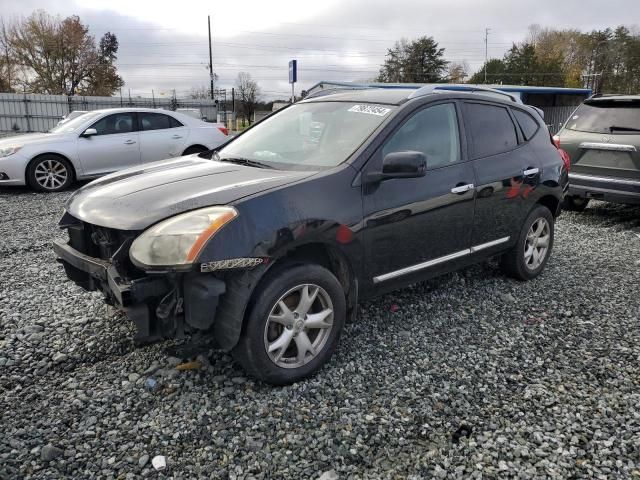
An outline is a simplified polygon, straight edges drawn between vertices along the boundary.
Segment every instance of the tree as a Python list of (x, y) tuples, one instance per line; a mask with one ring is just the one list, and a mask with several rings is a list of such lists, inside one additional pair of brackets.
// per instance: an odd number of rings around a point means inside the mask
[(114, 64), (118, 47), (117, 37), (110, 33), (104, 35), (97, 48), (93, 37), (77, 16), (71, 16), (62, 20), (39, 10), (26, 19), (17, 22), (9, 27), (7, 37), (9, 49), (16, 64), (20, 66), (22, 75), (18, 82), (23, 86), (36, 93), (60, 94), (73, 95), (77, 93), (105, 95), (110, 95), (124, 84), (117, 74)]
[(14, 63), (11, 57), (8, 41), (6, 27), (1, 18), (0, 21), (0, 92), (12, 92), (12, 81), (14, 77)]
[(469, 66), (466, 61), (461, 62), (452, 62), (448, 64), (447, 71), (447, 81), (450, 83), (464, 83), (464, 79), (468, 76)]
[(87, 86), (83, 88), (83, 93), (99, 96), (111, 96), (117, 90), (123, 86), (124, 82), (121, 77), (117, 74), (117, 70), (114, 64), (117, 58), (116, 54), (119, 46), (117, 38), (113, 33), (107, 32), (102, 37), (99, 44), (97, 62), (90, 71)]
[(561, 60), (558, 58), (542, 61), (537, 57), (534, 45), (527, 43), (513, 44), (511, 49), (507, 52), (502, 60), (496, 59), (490, 60), (470, 79), (470, 83), (484, 83), (485, 73), (486, 68), (487, 83), (494, 84), (534, 85), (547, 86), (564, 86), (564, 81)]
[(385, 61), (380, 69), (377, 81), (386, 83), (390, 82), (407, 83), (432, 83), (442, 81), (445, 73), (448, 61), (444, 60), (444, 48), (439, 48), (433, 37), (425, 37), (410, 42), (405, 39), (398, 41), (387, 53)]
[[(197, 87), (192, 87), (188, 96), (193, 99), (211, 99), (211, 90), (210, 86), (205, 86), (201, 85)], [(217, 88), (216, 90), (215, 85), (218, 79), (218, 75), (214, 73), (213, 75), (214, 79), (214, 95), (218, 94)]]
[(261, 95), (259, 86), (252, 78), (250, 74), (246, 72), (239, 72), (236, 82), (237, 94), (240, 105), (240, 113), (244, 123), (246, 118), (251, 125), (251, 123), (255, 109)]
[[(494, 83), (503, 83), (503, 79), (506, 78), (505, 71), (506, 73), (506, 66), (504, 61), (500, 59), (489, 59), (484, 66), (469, 79), (469, 83), (473, 84)], [(485, 77), (485, 68), (486, 70), (486, 74), (487, 82), (484, 81)]]

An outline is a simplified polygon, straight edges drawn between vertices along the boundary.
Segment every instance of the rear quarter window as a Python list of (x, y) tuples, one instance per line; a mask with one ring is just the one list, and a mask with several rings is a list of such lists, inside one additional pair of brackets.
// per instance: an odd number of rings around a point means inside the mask
[(535, 135), (538, 130), (539, 126), (538, 122), (529, 114), (521, 110), (517, 109), (512, 109), (514, 116), (520, 127), (525, 140), (525, 141), (529, 141)]
[(477, 103), (467, 103), (465, 106), (465, 128), (470, 138), (472, 144), (473, 154), (474, 158), (480, 158), (494, 155), (512, 150), (518, 146), (518, 139), (515, 126), (506, 107), (494, 105)]

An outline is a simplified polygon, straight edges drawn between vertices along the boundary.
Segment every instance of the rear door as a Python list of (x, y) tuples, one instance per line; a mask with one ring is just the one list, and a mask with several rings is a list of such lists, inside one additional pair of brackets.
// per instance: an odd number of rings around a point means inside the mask
[(585, 102), (570, 117), (560, 135), (561, 148), (569, 153), (572, 164), (571, 173), (610, 177), (619, 177), (629, 179), (640, 179), (640, 100), (612, 99), (602, 98)]
[(477, 181), (476, 204), (472, 237), (472, 245), (477, 248), (493, 248), (513, 241), (534, 202), (531, 193), (540, 182), (541, 168), (539, 161), (516, 125), (511, 109), (503, 105), (484, 102), (465, 102), (464, 107), (465, 114), (464, 119), (469, 147), (469, 153), (473, 161)]
[(138, 116), (140, 132), (140, 149), (142, 162), (146, 163), (169, 158), (180, 156), (185, 149), (185, 145), (188, 135), (188, 128), (172, 116), (161, 113), (149, 112), (138, 112)]

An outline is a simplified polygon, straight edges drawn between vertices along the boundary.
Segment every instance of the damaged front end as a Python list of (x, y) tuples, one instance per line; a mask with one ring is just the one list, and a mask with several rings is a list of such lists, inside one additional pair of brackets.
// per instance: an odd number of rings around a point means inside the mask
[(138, 328), (133, 341), (138, 345), (168, 338), (181, 338), (185, 335), (210, 331), (214, 323), (219, 300), (226, 290), (225, 281), (212, 274), (192, 270), (173, 271), (169, 269), (149, 271), (134, 265), (129, 254), (131, 245), (141, 232), (111, 229), (83, 222), (66, 213), (60, 222), (60, 227), (68, 231), (69, 241), (58, 240), (54, 241), (54, 250), (68, 277), (85, 290), (102, 292), (107, 303), (122, 309)]

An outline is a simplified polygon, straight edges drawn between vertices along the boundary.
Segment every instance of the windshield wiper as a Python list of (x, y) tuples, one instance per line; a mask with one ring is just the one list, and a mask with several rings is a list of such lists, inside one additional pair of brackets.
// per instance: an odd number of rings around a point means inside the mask
[(610, 126), (609, 129), (611, 132), (616, 131), (629, 131), (640, 132), (640, 128), (629, 127), (625, 126), (617, 126), (613, 125), (615, 126)]
[(258, 168), (263, 168), (274, 169), (274, 167), (270, 165), (257, 161), (246, 158), (238, 157), (230, 157), (220, 158), (219, 156), (215, 159), (222, 162), (227, 162)]

